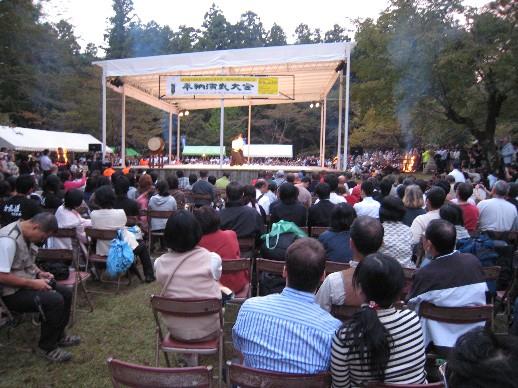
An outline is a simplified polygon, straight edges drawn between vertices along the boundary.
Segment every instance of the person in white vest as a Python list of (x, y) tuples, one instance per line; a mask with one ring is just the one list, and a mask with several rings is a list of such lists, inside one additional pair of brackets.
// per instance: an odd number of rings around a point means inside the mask
[(80, 344), (80, 337), (65, 334), (65, 329), (69, 320), (72, 295), (69, 288), (55, 284), (54, 276), (50, 273), (43, 271), (35, 265), (33, 244), (40, 244), (59, 228), (55, 215), (46, 212), (37, 214), (28, 220), (18, 220), (0, 229), (0, 294), (7, 308), (20, 313), (31, 312), (40, 313), (41, 321), (41, 333), (37, 351), (49, 361), (56, 362), (69, 361), (72, 357), (71, 353), (61, 348)]

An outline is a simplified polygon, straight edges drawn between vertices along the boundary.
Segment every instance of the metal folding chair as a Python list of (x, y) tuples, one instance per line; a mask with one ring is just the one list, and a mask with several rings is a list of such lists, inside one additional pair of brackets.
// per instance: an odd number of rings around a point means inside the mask
[(324, 372), (317, 374), (290, 374), (256, 369), (237, 364), (227, 360), (227, 387), (239, 386), (241, 388), (255, 388), (259, 387), (278, 388), (320, 388), (329, 387), (331, 383), (331, 376), (329, 372)]
[(178, 388), (189, 387), (212, 388), (212, 367), (205, 367), (205, 366), (185, 368), (158, 368), (147, 366), (134, 364), (111, 358), (107, 360), (111, 381), (114, 388), (124, 387), (147, 388), (162, 388), (176, 387)]
[[(218, 353), (218, 381), (220, 386), (222, 381), (223, 361), (223, 313), (221, 299), (178, 299), (152, 295), (151, 298), (151, 305), (155, 319), (156, 325), (156, 337), (155, 360), (156, 366), (159, 367), (159, 351), (163, 352), (168, 367), (170, 367), (170, 362), (167, 353), (186, 353), (202, 355), (214, 354)], [(190, 317), (194, 320), (203, 316), (218, 314), (220, 326), (217, 337), (213, 339), (201, 342), (181, 340), (176, 339), (168, 331), (165, 336), (160, 323), (160, 314), (172, 317)]]

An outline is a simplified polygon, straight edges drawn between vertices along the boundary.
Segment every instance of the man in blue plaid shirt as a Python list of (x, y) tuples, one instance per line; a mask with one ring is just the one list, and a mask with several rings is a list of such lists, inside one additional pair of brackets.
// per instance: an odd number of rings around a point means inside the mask
[(316, 303), (314, 294), (324, 274), (325, 262), (325, 250), (317, 240), (309, 238), (297, 239), (288, 249), (284, 274), (287, 284), (282, 293), (248, 299), (240, 309), (233, 331), (234, 346), (243, 356), (245, 366), (278, 372), (302, 374), (306, 373), (315, 374), (329, 369), (332, 337), (337, 329), (341, 326), (341, 322), (333, 317)]

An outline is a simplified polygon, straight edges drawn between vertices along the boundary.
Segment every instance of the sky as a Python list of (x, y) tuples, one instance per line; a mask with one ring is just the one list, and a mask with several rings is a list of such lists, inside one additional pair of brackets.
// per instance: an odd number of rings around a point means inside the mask
[[(357, 18), (376, 18), (389, 4), (389, 0), (202, 0), (192, 0), (185, 2), (177, 0), (133, 0), (135, 12), (143, 24), (153, 20), (162, 25), (168, 25), (175, 30), (181, 25), (200, 28), (206, 13), (213, 2), (220, 8), (228, 21), (234, 24), (239, 20), (241, 14), (249, 10), (258, 14), (265, 28), (269, 29), (274, 22), (282, 27), (288, 38), (288, 43), (294, 43), (294, 31), (297, 25), (304, 23), (309, 25), (311, 29), (319, 28), (324, 32), (332, 28), (335, 23), (343, 27), (347, 26), (352, 31), (353, 26), (352, 21)], [(104, 46), (104, 35), (107, 25), (107, 19), (113, 15), (112, 0), (46, 0), (42, 2), (47, 21), (56, 22), (64, 18), (75, 27), (75, 34), (78, 39), (78, 43), (84, 48), (86, 44), (92, 42), (99, 46)], [(465, 0), (463, 4), (479, 7), (485, 4), (490, 0)]]

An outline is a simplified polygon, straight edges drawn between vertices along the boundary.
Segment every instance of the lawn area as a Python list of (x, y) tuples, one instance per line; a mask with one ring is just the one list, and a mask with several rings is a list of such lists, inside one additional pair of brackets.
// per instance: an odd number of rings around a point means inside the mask
[[(75, 326), (68, 332), (82, 336), (82, 344), (78, 347), (69, 348), (75, 356), (71, 362), (63, 364), (52, 364), (29, 350), (36, 347), (40, 329), (27, 320), (12, 330), (8, 340), (5, 329), (0, 329), (0, 343), (6, 347), (0, 347), (0, 387), (111, 387), (105, 360), (110, 356), (137, 363), (154, 365), (154, 319), (149, 303), (149, 295), (161, 292), (158, 283), (142, 284), (134, 277), (131, 286), (121, 286), (120, 295), (91, 293), (95, 308), (94, 313), (79, 310)], [(110, 285), (100, 285), (95, 282), (89, 282), (89, 290), (109, 290), (114, 288)], [(80, 307), (84, 302), (80, 293)]]

